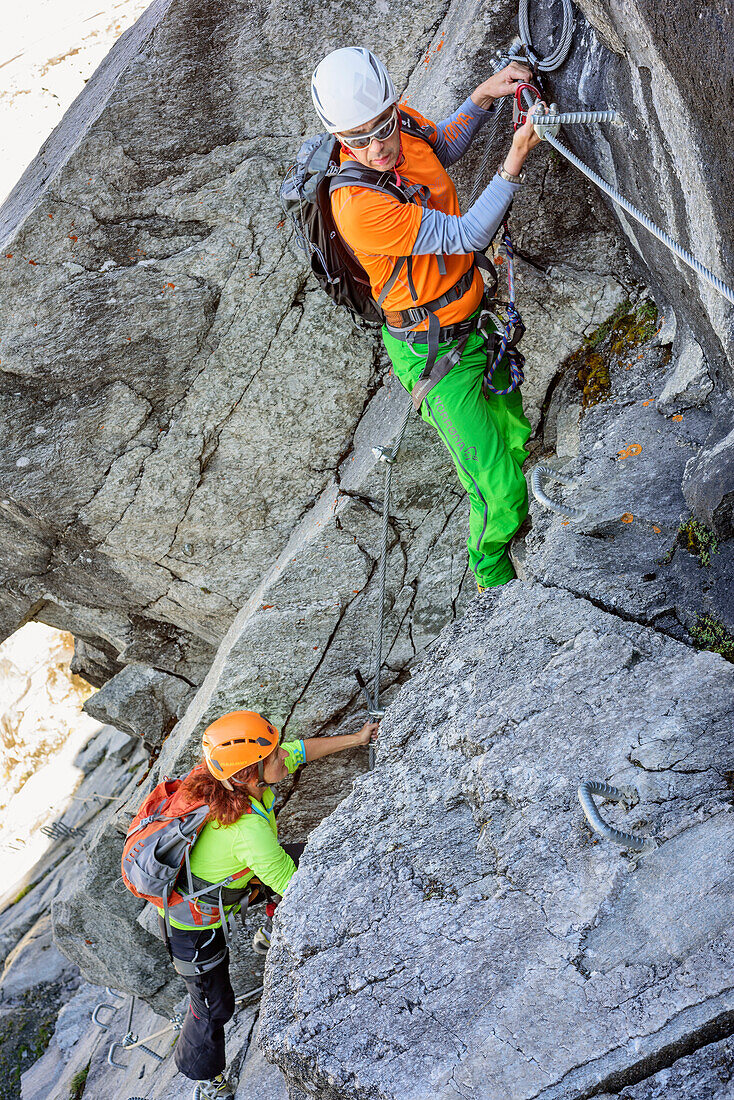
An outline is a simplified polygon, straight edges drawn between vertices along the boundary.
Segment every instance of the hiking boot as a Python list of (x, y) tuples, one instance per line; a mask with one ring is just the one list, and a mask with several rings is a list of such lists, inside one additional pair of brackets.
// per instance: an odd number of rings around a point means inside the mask
[(235, 1094), (232, 1086), (223, 1072), (211, 1079), (198, 1081), (196, 1087), (194, 1094), (197, 1100), (234, 1100)]
[(255, 952), (262, 955), (266, 955), (271, 943), (272, 922), (269, 917), (263, 926), (258, 929), (253, 937), (252, 945)]

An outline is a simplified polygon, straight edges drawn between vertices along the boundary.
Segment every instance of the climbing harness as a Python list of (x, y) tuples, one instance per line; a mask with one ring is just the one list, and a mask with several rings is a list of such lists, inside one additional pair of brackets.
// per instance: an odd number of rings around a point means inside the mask
[(549, 498), (542, 488), (541, 479), (547, 477), (565, 485), (573, 485), (572, 481), (549, 466), (543, 465), (536, 465), (532, 470), (530, 482), (532, 491), (537, 501), (545, 508), (572, 519), (581, 519), (586, 515), (583, 510), (567, 505), (561, 504)]
[[(503, 242), (506, 256), (508, 280), (508, 303), (503, 307), (508, 320), (503, 326), (498, 317), (487, 308), (483, 308), (477, 321), (477, 330), (484, 340), (488, 348), (488, 365), (484, 375), (483, 388), (485, 395), (489, 392), (500, 396), (509, 394), (524, 382), (524, 355), (516, 348), (525, 332), (525, 327), (515, 304), (514, 253), (508, 222), (506, 220), (503, 224)], [(509, 386), (503, 389), (498, 389), (493, 385), (492, 379), (496, 368), (506, 355), (511, 380)], [(494, 325), (494, 330), (490, 330), (487, 323), (491, 319)], [(501, 338), (498, 334), (502, 330)]]
[(611, 826), (603, 820), (593, 798), (595, 794), (601, 796), (606, 800), (625, 804), (629, 810), (638, 798), (638, 792), (633, 788), (621, 789), (601, 781), (587, 780), (578, 785), (578, 796), (584, 814), (592, 829), (606, 839), (626, 848), (642, 853), (646, 853), (655, 850), (657, 846), (655, 840), (651, 837), (645, 838), (621, 831)]

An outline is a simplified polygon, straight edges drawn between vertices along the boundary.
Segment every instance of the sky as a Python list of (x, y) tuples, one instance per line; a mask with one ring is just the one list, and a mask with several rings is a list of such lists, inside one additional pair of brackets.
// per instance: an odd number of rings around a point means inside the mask
[(139, 18), (151, 0), (3, 0), (2, 31), (0, 48), (0, 204), (4, 200), (38, 150), (119, 36)]

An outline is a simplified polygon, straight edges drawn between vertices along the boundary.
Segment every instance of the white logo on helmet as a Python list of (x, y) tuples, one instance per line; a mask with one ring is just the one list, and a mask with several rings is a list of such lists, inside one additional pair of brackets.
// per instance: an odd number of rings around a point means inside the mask
[(384, 94), (382, 89), (371, 76), (363, 73), (354, 73), (352, 96), (353, 101), (363, 107), (377, 111), (384, 105)]

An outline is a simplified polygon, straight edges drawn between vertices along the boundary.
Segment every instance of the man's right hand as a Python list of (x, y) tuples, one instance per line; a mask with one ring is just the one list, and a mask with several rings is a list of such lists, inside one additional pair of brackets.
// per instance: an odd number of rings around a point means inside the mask
[(542, 139), (539, 137), (534, 128), (534, 120), (533, 116), (541, 115), (547, 112), (547, 105), (542, 101), (538, 101), (528, 112), (526, 122), (516, 130), (513, 139), (513, 147), (522, 152), (526, 156), (529, 151), (537, 146)]
[(356, 744), (364, 746), (377, 739), (379, 727), (379, 723), (375, 722), (367, 722), (355, 736), (357, 739)]

